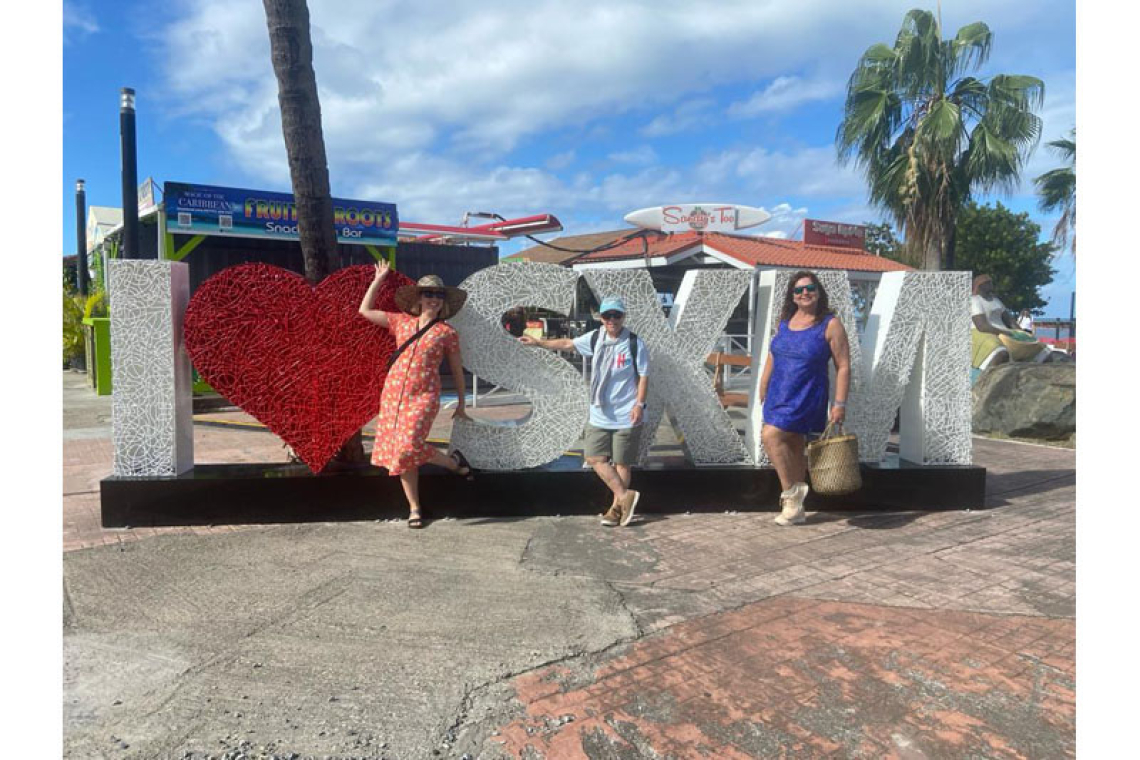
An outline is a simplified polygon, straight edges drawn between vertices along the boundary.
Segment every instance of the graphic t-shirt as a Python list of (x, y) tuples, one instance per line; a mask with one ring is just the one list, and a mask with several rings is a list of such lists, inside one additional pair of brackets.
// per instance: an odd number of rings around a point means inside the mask
[[(601, 328), (602, 336), (597, 347), (601, 354), (604, 344), (616, 344), (610, 354), (612, 361), (609, 378), (603, 393), (603, 404), (590, 404), (590, 422), (593, 426), (606, 429), (631, 429), (630, 415), (636, 402), (638, 378), (633, 369), (629, 347), (630, 330), (624, 329), (616, 340), (611, 339)], [(592, 343), (597, 330), (583, 334), (574, 339), (575, 350), (584, 357), (593, 357)], [(647, 377), (649, 368), (649, 353), (643, 341), (638, 337), (637, 358), (637, 369), (641, 377)], [(591, 369), (594, 373), (600, 369), (591, 363)]]

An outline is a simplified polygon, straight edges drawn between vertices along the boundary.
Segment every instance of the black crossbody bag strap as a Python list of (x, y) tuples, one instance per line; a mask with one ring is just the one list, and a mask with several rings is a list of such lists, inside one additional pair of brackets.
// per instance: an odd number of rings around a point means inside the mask
[(390, 369), (402, 352), (434, 326), (442, 320), (437, 317), (420, 329), (406, 341), (395, 350), (390, 356), (387, 364), (386, 369)]
[(635, 375), (635, 379), (640, 379), (640, 373), (637, 366), (638, 348), (638, 338), (636, 334), (631, 331), (629, 339), (630, 341), (630, 355), (632, 367)]

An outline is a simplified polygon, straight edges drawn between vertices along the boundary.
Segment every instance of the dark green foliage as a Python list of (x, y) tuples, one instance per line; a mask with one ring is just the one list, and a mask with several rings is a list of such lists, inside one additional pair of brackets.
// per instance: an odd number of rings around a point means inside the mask
[(1026, 308), (1038, 313), (1046, 303), (1040, 296), (1039, 290), (1053, 280), (1052, 258), (1057, 249), (1051, 242), (1039, 242), (1041, 227), (1032, 221), (1027, 213), (1015, 214), (998, 202), (995, 207), (983, 206), (970, 202), (959, 214), (956, 231), (956, 269), (973, 271), (974, 275), (989, 274), (993, 279), (995, 292), (1009, 310), (1016, 312)]
[(870, 222), (865, 222), (866, 233), (865, 242), (865, 249), (871, 253), (914, 266), (920, 266), (922, 262), (914, 263), (907, 260), (903, 243), (897, 238), (894, 229), (890, 223), (875, 224)]
[(65, 257), (62, 261), (62, 267), (63, 287), (64, 291), (73, 293), (77, 291), (77, 269), (74, 258), (70, 261)]

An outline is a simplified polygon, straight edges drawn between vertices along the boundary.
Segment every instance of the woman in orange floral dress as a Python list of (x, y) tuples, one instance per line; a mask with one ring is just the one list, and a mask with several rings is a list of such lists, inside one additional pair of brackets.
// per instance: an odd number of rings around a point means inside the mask
[(389, 369), (382, 392), (372, 464), (386, 468), (390, 475), (399, 477), (409, 504), (409, 528), (423, 527), (418, 487), (418, 468), (425, 463), (438, 465), (466, 477), (471, 477), (471, 468), (459, 451), (448, 457), (426, 441), (439, 408), (441, 386), (439, 368), (442, 359), (447, 356), (459, 399), (453, 417), (468, 418), (465, 409), (465, 386), (457, 332), (445, 320), (456, 313), (466, 300), (466, 291), (445, 287), (439, 276), (429, 275), (396, 291), (395, 299), (402, 312), (385, 312), (371, 308), (377, 289), (390, 270), (389, 262), (381, 261), (376, 267), (376, 274), (360, 306), (359, 313), (374, 323), (392, 331), (398, 348), (423, 328), (429, 328), (403, 350)]

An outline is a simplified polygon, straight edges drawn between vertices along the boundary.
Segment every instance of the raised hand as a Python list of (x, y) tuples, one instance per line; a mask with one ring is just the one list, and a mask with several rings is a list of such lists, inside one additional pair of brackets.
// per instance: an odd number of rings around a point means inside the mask
[(391, 268), (389, 261), (386, 259), (381, 259), (375, 266), (375, 272), (374, 281), (378, 282), (384, 279), (385, 276), (390, 272)]

